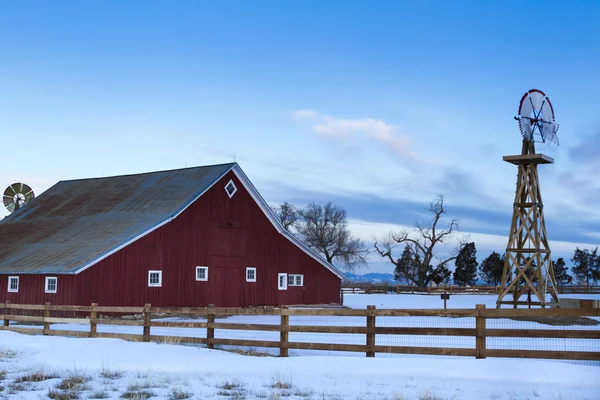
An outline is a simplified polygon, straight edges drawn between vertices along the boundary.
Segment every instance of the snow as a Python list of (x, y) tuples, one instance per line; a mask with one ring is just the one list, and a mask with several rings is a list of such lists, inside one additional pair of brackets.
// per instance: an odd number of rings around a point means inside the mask
[[(490, 359), (401, 355), (379, 355), (375, 358), (366, 358), (363, 354), (290, 350), (290, 358), (244, 356), (220, 350), (209, 350), (202, 347), (152, 343), (134, 343), (116, 339), (88, 339), (22, 335), (0, 330), (0, 371), (7, 370), (9, 375), (0, 387), (27, 371), (43, 368), (65, 375), (76, 370), (92, 377), (91, 391), (104, 387), (112, 398), (119, 398), (129, 384), (160, 386), (148, 389), (162, 399), (175, 387), (195, 394), (196, 398), (228, 398), (220, 387), (225, 382), (237, 381), (247, 398), (275, 398), (283, 394), (290, 398), (339, 399), (414, 399), (438, 396), (443, 399), (596, 399), (600, 389), (600, 366), (596, 364), (540, 360)], [(359, 309), (374, 304), (379, 308), (441, 308), (443, 304), (438, 295), (345, 295), (346, 306)], [(497, 338), (487, 338), (488, 348), (514, 348), (560, 350), (599, 351), (600, 340)], [(458, 337), (397, 335), (377, 335), (377, 344), (474, 348), (474, 337)], [(474, 318), (414, 317), (377, 317), (377, 326), (474, 327)], [(290, 333), (290, 341), (364, 344), (365, 335), (345, 334)], [(291, 325), (328, 325), (365, 326), (365, 317), (290, 317)], [(473, 308), (475, 304), (485, 304), (489, 308), (495, 307), (495, 295), (452, 295), (448, 303), (448, 308)], [(279, 340), (279, 332), (216, 330), (216, 338)], [(488, 327), (511, 328), (562, 329), (533, 322), (498, 319), (488, 321)], [(38, 399), (59, 381), (55, 379), (35, 384), (34, 390), (11, 394), (8, 398)], [(153, 335), (205, 337), (205, 329), (165, 328), (152, 328)], [(279, 324), (279, 316), (233, 316), (221, 322)], [(141, 327), (98, 325), (98, 332), (141, 333)], [(123, 371), (123, 377), (110, 382), (100, 376), (102, 369)], [(55, 324), (52, 329), (88, 330), (87, 325)], [(272, 387), (275, 380), (291, 382), (292, 388), (287, 390)], [(7, 350), (17, 351), (15, 358), (1, 358)], [(596, 326), (570, 326), (569, 329), (600, 329)], [(583, 298), (582, 294), (563, 297)], [(182, 320), (182, 318), (164, 318), (161, 320)], [(587, 298), (600, 298), (600, 295), (588, 295)]]
[[(11, 349), (17, 352), (16, 357), (0, 361), (0, 368), (9, 371), (9, 380), (27, 371), (43, 369), (64, 376), (74, 372), (92, 377), (91, 390), (110, 385), (110, 397), (117, 399), (130, 383), (148, 382), (160, 386), (150, 389), (159, 397), (164, 397), (173, 387), (182, 388), (203, 398), (216, 396), (220, 384), (227, 381), (237, 381), (246, 390), (248, 399), (277, 394), (280, 389), (271, 388), (273, 381), (279, 380), (291, 383), (290, 398), (320, 398), (362, 399), (403, 398), (417, 398), (425, 393), (449, 399), (526, 399), (535, 397), (542, 398), (596, 399), (600, 384), (598, 378), (599, 368), (592, 366), (551, 363), (533, 360), (518, 360), (519, 373), (510, 373), (515, 370), (515, 360), (489, 359), (379, 359), (315, 356), (285, 358), (267, 357), (251, 357), (203, 348), (151, 343), (135, 343), (114, 339), (83, 339), (41, 336), (29, 336), (2, 331), (0, 335), (0, 350)], [(35, 390), (18, 393), (24, 399), (36, 399), (59, 381), (55, 379), (36, 384)], [(108, 384), (99, 376), (102, 369), (123, 372), (123, 377)]]

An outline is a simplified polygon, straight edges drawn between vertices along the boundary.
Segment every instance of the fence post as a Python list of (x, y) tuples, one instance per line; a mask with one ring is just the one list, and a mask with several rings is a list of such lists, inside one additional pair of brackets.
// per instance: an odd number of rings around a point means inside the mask
[(143, 341), (145, 342), (149, 342), (150, 338), (150, 310), (151, 304), (146, 304), (144, 305), (143, 316)]
[(476, 359), (487, 358), (481, 354), (486, 348), (486, 338), (485, 334), (486, 326), (486, 319), (484, 315), (482, 315), (481, 310), (485, 310), (486, 308), (485, 304), (477, 304), (476, 307)]
[(209, 349), (213, 349), (214, 347), (213, 338), (214, 340), (214, 329), (213, 325), (215, 321), (215, 315), (213, 309), (216, 306), (213, 304), (209, 304), (208, 306), (207, 319), (207, 348)]
[[(7, 304), (11, 303), (8, 301), (6, 301), (4, 305), (4, 314), (8, 314), (10, 313), (8, 308), (6, 308)], [(9, 327), (10, 322), (8, 318), (7, 319), (5, 315), (5, 317), (3, 323), (3, 324), (5, 327)]]
[(281, 315), (280, 320), (280, 357), (288, 357), (288, 351), (289, 329), (289, 315), (287, 314), (288, 306), (282, 306), (280, 310)]
[(375, 345), (375, 327), (376, 319), (375, 321), (376, 310), (376, 306), (370, 304), (367, 308), (367, 327), (366, 342), (367, 348), (366, 357), (375, 357), (374, 347)]
[(49, 318), (50, 316), (50, 312), (49, 307), (51, 304), (50, 302), (46, 302), (44, 305), (43, 315), (44, 319), (43, 328), (43, 335), (48, 335), (49, 329), (50, 331), (50, 326), (49, 322), (46, 322), (46, 318)]
[(96, 324), (97, 313), (95, 308), (97, 305), (97, 303), (93, 303), (91, 304), (90, 317), (90, 332), (89, 337), (94, 338), (92, 337), (96, 337), (97, 329), (97, 322)]
[(444, 299), (444, 308), (446, 311), (447, 307), (447, 293), (445, 290), (443, 295)]
[(344, 293), (343, 289), (341, 289), (340, 294), (340, 305), (343, 305), (344, 303)]

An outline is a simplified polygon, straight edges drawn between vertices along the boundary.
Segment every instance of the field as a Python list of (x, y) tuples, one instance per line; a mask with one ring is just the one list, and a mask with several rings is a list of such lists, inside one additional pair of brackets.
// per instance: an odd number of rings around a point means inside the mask
[[(265, 354), (265, 349), (247, 349), (263, 357), (241, 355), (226, 351), (176, 345), (178, 335), (203, 334), (203, 329), (153, 328), (156, 334), (170, 335), (173, 339), (167, 343), (131, 343), (116, 339), (85, 339), (23, 335), (11, 332), (0, 331), (0, 396), (17, 399), (34, 399), (72, 395), (81, 398), (145, 398), (147, 394), (157, 398), (214, 398), (375, 399), (597, 399), (600, 391), (600, 366), (589, 363), (511, 359), (483, 359), (403, 355), (392, 358), (382, 354), (370, 359), (356, 353), (290, 351), (290, 358), (271, 357)], [(380, 308), (440, 308), (444, 305), (438, 296), (410, 295), (345, 295), (345, 305), (356, 308), (374, 305)], [(459, 347), (474, 338), (448, 337), (419, 338), (408, 336), (391, 335), (380, 340), (413, 342), (419, 339), (425, 347), (436, 345), (442, 340), (447, 347)], [(307, 333), (290, 333), (290, 340), (307, 341), (333, 341), (364, 344), (364, 335), (339, 335)], [(448, 303), (448, 308), (473, 308), (475, 304), (494, 305), (495, 296), (477, 295), (453, 295)], [(300, 319), (293, 324), (316, 324), (363, 325), (363, 317), (289, 317)], [(565, 340), (504, 338), (524, 348), (563, 349)], [(473, 322), (445, 318), (411, 319), (401, 324), (465, 327)], [(217, 330), (217, 337), (272, 339), (273, 332), (248, 332)], [(529, 321), (498, 320), (492, 322), (500, 326), (531, 327), (538, 329), (561, 329), (555, 326)], [(271, 323), (270, 317), (237, 316), (228, 318), (228, 322)], [(98, 325), (98, 331), (138, 332), (139, 327)], [(75, 325), (55, 325), (52, 329), (85, 329)], [(395, 323), (382, 317), (377, 326)], [(508, 344), (500, 342), (489, 345), (502, 347)], [(581, 327), (587, 329), (600, 329), (595, 325)], [(57, 385), (67, 389), (54, 389)]]

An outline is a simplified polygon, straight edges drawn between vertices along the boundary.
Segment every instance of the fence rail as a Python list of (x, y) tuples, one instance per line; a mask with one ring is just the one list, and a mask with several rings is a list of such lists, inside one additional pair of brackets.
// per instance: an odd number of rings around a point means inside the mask
[[(183, 328), (206, 329), (206, 335), (202, 337), (177, 336), (177, 342), (199, 344), (212, 348), (217, 345), (278, 348), (280, 356), (288, 356), (288, 349), (344, 351), (365, 353), (367, 357), (374, 357), (376, 353), (463, 356), (480, 358), (495, 357), (561, 359), (600, 361), (600, 345), (597, 351), (568, 351), (508, 349), (489, 349), (486, 345), (487, 338), (587, 339), (600, 341), (600, 330), (586, 329), (571, 329), (567, 326), (560, 329), (487, 329), (488, 319), (509, 318), (561, 318), (600, 317), (600, 309), (486, 309), (484, 305), (479, 305), (474, 309), (378, 309), (374, 306), (369, 306), (365, 309), (291, 309), (284, 306), (280, 308), (226, 308), (210, 306), (206, 308), (176, 308), (154, 307), (147, 303), (144, 307), (111, 307), (94, 304), (90, 306), (30, 305), (0, 303), (0, 321), (4, 321), (0, 329), (26, 334), (99, 338), (117, 338), (133, 341), (165, 341), (174, 337), (152, 334), (152, 328)], [(378, 345), (375, 338), (388, 335), (443, 336), (475, 337), (475, 347), (468, 348)], [(386, 326), (377, 326), (377, 320), (383, 317), (430, 317), (475, 318), (475, 328)], [(289, 341), (289, 332), (299, 332), (365, 335), (365, 344), (320, 343)], [(290, 316), (328, 317), (365, 317), (366, 324), (358, 326), (290, 325)], [(215, 338), (215, 330), (280, 332), (279, 340), (237, 339)], [(257, 316), (279, 316), (279, 324), (258, 324), (215, 322), (215, 319), (238, 315)], [(98, 332), (97, 325), (113, 325), (142, 327), (142, 334)], [(162, 317), (205, 317), (207, 321), (152, 321), (151, 314), (158, 314)], [(88, 331), (61, 330), (51, 329), (49, 324), (78, 324), (90, 327)], [(43, 328), (11, 325), (11, 321), (19, 323), (34, 323), (43, 324)], [(140, 314), (137, 319), (115, 318), (114, 314)], [(78, 317), (52, 317), (53, 313), (77, 313)], [(111, 318), (99, 317), (99, 313), (111, 313)], [(20, 315), (40, 311), (42, 315)]]
[[(476, 286), (468, 287), (452, 285), (445, 286), (427, 287), (418, 287), (410, 285), (382, 284), (374, 284), (359, 282), (344, 282), (341, 289), (341, 294), (379, 294), (394, 293), (399, 294), (403, 293), (420, 294), (438, 294), (442, 293), (455, 294), (498, 294), (501, 286)], [(558, 289), (559, 294), (600, 294), (600, 287), (581, 287), (565, 286)]]

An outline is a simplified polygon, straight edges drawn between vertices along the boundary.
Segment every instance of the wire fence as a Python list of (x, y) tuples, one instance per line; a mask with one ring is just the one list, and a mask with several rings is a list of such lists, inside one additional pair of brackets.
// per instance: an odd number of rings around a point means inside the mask
[[(149, 305), (137, 308), (101, 307), (94, 305), (86, 308), (79, 306), (77, 319), (54, 316), (73, 310), (66, 306), (20, 306), (15, 304), (0, 304), (0, 329), (32, 334), (90, 337), (113, 337), (136, 341), (151, 341), (174, 344), (205, 345), (210, 348), (236, 349), (249, 354), (294, 356), (319, 355), (394, 357), (499, 357), (552, 359), (596, 365), (600, 365), (600, 309), (486, 309), (484, 305), (474, 309), (432, 310), (375, 309), (372, 305), (366, 309), (300, 309), (274, 308), (240, 309), (198, 308), (174, 309), (154, 308)], [(109, 317), (99, 318), (98, 309), (102, 309)]]

